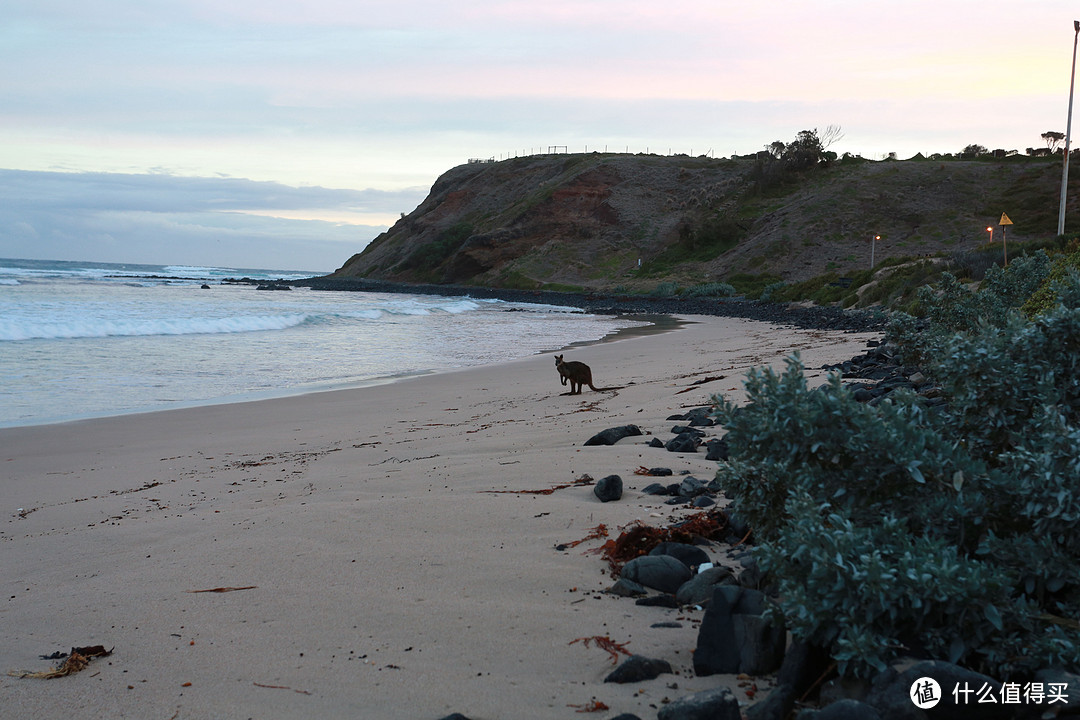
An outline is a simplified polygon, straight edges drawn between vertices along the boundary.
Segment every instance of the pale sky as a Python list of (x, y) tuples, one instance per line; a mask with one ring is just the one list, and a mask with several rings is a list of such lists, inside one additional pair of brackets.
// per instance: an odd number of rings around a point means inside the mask
[(587, 150), (728, 155), (753, 153), (776, 140), (791, 141), (800, 130), (840, 126), (845, 136), (830, 149), (871, 158), (958, 151), (970, 143), (1019, 151), (1044, 145), (1040, 133), (1065, 130), (1076, 5), (1059, 0), (846, 0), (734, 2), (723, 0), (549, 0), (538, 2), (483, 0), (168, 0), (5, 0), (0, 9), (0, 229), (0, 256), (332, 270), (421, 201), (439, 174), (474, 157), (500, 159), (563, 145), (573, 153)]

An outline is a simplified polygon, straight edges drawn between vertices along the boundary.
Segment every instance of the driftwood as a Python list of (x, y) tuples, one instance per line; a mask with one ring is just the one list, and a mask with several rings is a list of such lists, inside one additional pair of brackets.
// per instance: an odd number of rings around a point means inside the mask
[(244, 586), (240, 587), (220, 587), (208, 589), (192, 590), (184, 591), (188, 593), (221, 593), (232, 592), (257, 588), (257, 586)]
[(571, 482), (554, 486), (550, 488), (531, 490), (490, 490), (478, 491), (482, 493), (499, 494), (525, 494), (548, 495), (558, 490), (574, 487), (579, 487), (592, 485), (595, 481), (591, 476), (585, 474), (579, 478)]

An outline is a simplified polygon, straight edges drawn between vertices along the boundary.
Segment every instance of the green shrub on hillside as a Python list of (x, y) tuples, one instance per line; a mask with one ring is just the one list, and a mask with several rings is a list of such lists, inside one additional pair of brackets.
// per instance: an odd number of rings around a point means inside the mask
[(685, 290), (683, 295), (687, 297), (730, 297), (736, 293), (735, 288), (727, 283), (716, 282), (712, 283), (706, 283), (694, 286)]
[(432, 270), (458, 250), (473, 233), (473, 227), (471, 223), (462, 221), (440, 232), (434, 241), (418, 248), (409, 255), (400, 265), (398, 269)]
[(1017, 259), (1006, 268), (995, 266), (988, 270), (985, 279), (977, 289), (971, 289), (948, 272), (943, 272), (937, 286), (924, 286), (918, 290), (914, 314), (920, 317), (921, 321), (903, 313), (894, 314), (888, 332), (889, 338), (898, 344), (906, 362), (920, 364), (955, 332), (971, 332), (980, 326), (1001, 327), (1032, 295), (1045, 281), (1050, 271), (1050, 261), (1046, 253), (1041, 250), (1035, 254)]
[(1023, 305), (1022, 310), (1030, 318), (1043, 313), (1055, 306), (1062, 290), (1068, 283), (1070, 273), (1080, 272), (1080, 249), (1057, 257), (1052, 264), (1047, 275), (1038, 288)]
[(973, 293), (952, 280), (924, 301), (935, 306), (927, 319), (904, 318), (889, 333), (906, 357), (918, 356), (925, 372), (937, 381), (948, 403), (932, 408), (910, 391), (897, 391), (876, 406), (858, 403), (834, 373), (825, 388), (809, 389), (797, 356), (781, 374), (769, 369), (752, 370), (746, 381), (748, 403), (741, 409), (718, 397), (718, 416), (726, 427), (731, 461), (721, 464), (717, 477), (739, 514), (754, 527), (758, 557), (779, 591), (777, 610), (796, 636), (828, 647), (844, 675), (869, 676), (907, 652), (961, 663), (998, 676), (1028, 677), (1037, 669), (1056, 666), (1080, 670), (1080, 640), (1074, 628), (1080, 613), (1080, 355), (1080, 280), (1074, 273), (1060, 288), (1061, 303), (1031, 322), (1015, 309), (1044, 267), (1045, 257), (1011, 265)]
[(747, 229), (735, 216), (725, 213), (717, 213), (696, 223), (685, 222), (681, 224), (677, 240), (655, 256), (647, 260), (641, 268), (641, 273), (647, 276), (664, 275), (683, 263), (698, 263), (707, 262), (737, 246), (740, 240), (746, 235)]
[(758, 299), (766, 287), (768, 287), (782, 281), (781, 277), (769, 273), (757, 274), (737, 273), (726, 278), (727, 282), (733, 286), (738, 294), (741, 294), (751, 299)]
[(675, 295), (679, 292), (679, 287), (677, 283), (673, 282), (661, 282), (648, 294), (655, 297), (671, 297)]

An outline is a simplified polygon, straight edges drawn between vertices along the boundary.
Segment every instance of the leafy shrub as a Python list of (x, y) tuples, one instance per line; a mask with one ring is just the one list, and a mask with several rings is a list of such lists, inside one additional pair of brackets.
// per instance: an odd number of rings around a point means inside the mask
[(979, 281), (985, 277), (986, 272), (1003, 258), (1002, 252), (994, 246), (987, 246), (974, 250), (964, 251), (955, 253), (949, 256), (950, 266), (958, 277)]
[(736, 291), (734, 287), (727, 283), (720, 282), (718, 283), (707, 283), (698, 285), (687, 289), (683, 294), (688, 297), (728, 297), (734, 295)]
[(939, 344), (952, 332), (971, 332), (980, 324), (1001, 327), (1015, 310), (1025, 303), (1044, 282), (1050, 272), (1050, 261), (1046, 253), (1040, 250), (1035, 254), (1017, 259), (1008, 268), (992, 267), (979, 287), (973, 289), (948, 272), (942, 272), (937, 286), (924, 286), (917, 291), (913, 314), (926, 319), (920, 323), (901, 313), (895, 315), (889, 329), (889, 337), (901, 347), (905, 360), (916, 364), (922, 361), (929, 347)]
[(1014, 309), (1049, 263), (1035, 257), (998, 273), (989, 273), (983, 289), (972, 293), (953, 278), (925, 301), (935, 306), (928, 319), (903, 318), (889, 331), (906, 356), (918, 356), (948, 402), (933, 409), (911, 391), (897, 391), (875, 407), (859, 403), (834, 373), (824, 388), (810, 389), (796, 355), (781, 374), (768, 368), (752, 370), (746, 381), (748, 404), (741, 409), (718, 397), (718, 416), (727, 428), (730, 459), (716, 475), (739, 513), (754, 527), (758, 556), (779, 590), (777, 609), (795, 636), (828, 646), (845, 675), (870, 676), (907, 651), (969, 665), (992, 674), (1026, 676), (1049, 665), (1080, 669), (1080, 640), (1073, 628), (1080, 611), (1080, 352), (1080, 280), (1074, 274), (1060, 287), (1061, 304), (1030, 322)]
[(729, 213), (717, 213), (696, 223), (686, 222), (681, 223), (677, 240), (655, 256), (646, 261), (641, 268), (644, 275), (658, 275), (670, 272), (675, 267), (684, 263), (699, 263), (711, 260), (735, 247), (747, 233), (747, 227), (736, 217)]
[(1022, 309), (1028, 317), (1033, 317), (1046, 311), (1056, 305), (1057, 299), (1067, 280), (1070, 273), (1080, 271), (1080, 249), (1070, 253), (1057, 257), (1052, 264), (1046, 277), (1035, 292), (1028, 299), (1024, 304)]
[(737, 273), (726, 278), (729, 283), (733, 286), (738, 294), (742, 294), (751, 299), (758, 299), (765, 288), (782, 280), (779, 276), (767, 273), (757, 274)]
[(679, 290), (677, 283), (673, 282), (662, 282), (657, 285), (650, 293), (651, 296), (658, 297), (670, 297), (676, 295)]
[(761, 292), (759, 299), (763, 301), (770, 301), (773, 299), (773, 295), (787, 287), (787, 284), (781, 281), (768, 284)]
[[(921, 286), (940, 277), (938, 265), (931, 261), (913, 261), (907, 260), (899, 263), (882, 262), (872, 275), (873, 284), (862, 292), (858, 304), (863, 307), (879, 302), (886, 307), (893, 307), (901, 303)], [(890, 263), (899, 267), (889, 268)]]
[(473, 233), (473, 227), (470, 223), (462, 221), (440, 232), (434, 241), (418, 248), (401, 263), (401, 269), (412, 269), (429, 270), (437, 266), (458, 250)]

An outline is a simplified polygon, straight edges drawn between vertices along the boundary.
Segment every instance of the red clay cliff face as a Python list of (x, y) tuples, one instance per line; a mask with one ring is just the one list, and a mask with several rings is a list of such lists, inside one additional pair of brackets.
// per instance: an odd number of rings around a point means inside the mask
[(345, 264), (336, 274), (400, 281), (463, 283), (494, 285), (537, 286), (549, 281), (586, 287), (595, 285), (598, 265), (616, 275), (632, 272), (640, 256), (675, 236), (682, 213), (676, 212), (682, 195), (696, 183), (673, 162), (660, 162), (656, 168), (644, 168), (655, 185), (642, 188), (642, 165), (655, 159), (626, 156), (560, 155), (516, 159), (500, 163), (464, 165), (447, 172), (434, 186), (425, 202)]
[(518, 217), (510, 226), (470, 236), (447, 264), (444, 276), (444, 281), (457, 283), (466, 282), (475, 277), (491, 274), (496, 277), (499, 271), (510, 266), (516, 260), (532, 253), (542, 253), (545, 247), (554, 244), (581, 242), (600, 233), (605, 226), (618, 225), (618, 215), (607, 203), (612, 187), (621, 180), (616, 173), (592, 170), (574, 178), (569, 184), (555, 189), (550, 196)]

